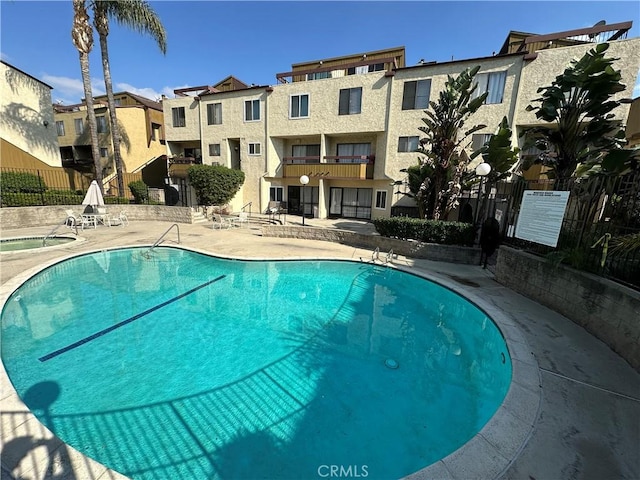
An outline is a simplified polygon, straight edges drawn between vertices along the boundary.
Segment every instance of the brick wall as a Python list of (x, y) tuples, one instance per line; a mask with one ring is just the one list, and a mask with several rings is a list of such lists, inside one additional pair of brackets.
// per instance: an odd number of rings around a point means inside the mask
[(262, 232), (263, 236), (287, 238), (294, 238), (329, 241), (374, 250), (379, 247), (382, 257), (391, 250), (396, 254), (416, 258), (453, 263), (472, 264), (480, 264), (480, 250), (476, 248), (446, 245), (431, 244), (394, 239), (377, 235), (364, 234), (342, 230), (318, 228), (317, 227), (279, 226), (270, 225), (263, 227)]
[(631, 364), (636, 370), (640, 371), (640, 292), (631, 289), (597, 276), (560, 265), (556, 266), (542, 258), (507, 247), (501, 246), (499, 252), (495, 275), (498, 282), (560, 313), (582, 327), (601, 340)]

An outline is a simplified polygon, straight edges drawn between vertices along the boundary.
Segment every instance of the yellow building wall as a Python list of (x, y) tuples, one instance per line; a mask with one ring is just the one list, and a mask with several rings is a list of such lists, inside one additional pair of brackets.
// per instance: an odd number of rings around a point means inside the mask
[[(126, 147), (125, 142), (121, 142), (121, 154), (126, 172), (132, 172), (145, 164), (155, 158), (166, 153), (165, 147), (161, 142), (159, 136), (154, 140), (151, 139), (151, 122), (142, 107), (122, 107), (117, 109), (117, 118), (123, 129), (128, 141), (129, 148)], [(113, 154), (111, 148), (110, 153), (111, 158)], [(156, 112), (161, 116), (162, 112)], [(157, 111), (148, 109), (147, 111)]]
[(61, 160), (55, 127), (50, 87), (14, 68), (4, 63), (0, 63), (0, 137), (23, 151), (28, 153), (48, 165), (55, 166), (61, 166)]

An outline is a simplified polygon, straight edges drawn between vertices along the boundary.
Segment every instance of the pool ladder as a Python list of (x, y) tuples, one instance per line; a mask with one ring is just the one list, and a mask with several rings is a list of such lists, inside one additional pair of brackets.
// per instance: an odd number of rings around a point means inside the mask
[(150, 249), (150, 251), (154, 249), (155, 247), (161, 243), (164, 238), (169, 232), (173, 228), (175, 227), (177, 231), (178, 242), (176, 243), (180, 244), (181, 243), (179, 225), (175, 223), (174, 223), (164, 232), (152, 246)]
[[(61, 224), (56, 225), (43, 239), (43, 243), (42, 246), (44, 247), (48, 246), (46, 244), (47, 239), (52, 238), (55, 233), (61, 226), (66, 225), (66, 218), (65, 221)], [(76, 228), (76, 236), (77, 234), (77, 226)]]
[[(380, 260), (380, 251), (379, 247), (375, 247), (377, 248), (372, 252), (371, 259), (371, 263), (375, 263)], [(384, 261), (385, 265), (387, 263), (393, 263), (393, 259), (394, 255), (392, 248), (385, 256)], [(361, 262), (362, 261), (362, 257), (360, 257)]]

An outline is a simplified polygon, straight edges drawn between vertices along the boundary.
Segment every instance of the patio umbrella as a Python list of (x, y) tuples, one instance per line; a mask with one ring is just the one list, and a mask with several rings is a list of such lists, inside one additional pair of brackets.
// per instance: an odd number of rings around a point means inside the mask
[(93, 180), (90, 185), (84, 198), (81, 205), (86, 205), (94, 207), (97, 206), (103, 206), (105, 205), (102, 193), (100, 188), (98, 185), (96, 180)]

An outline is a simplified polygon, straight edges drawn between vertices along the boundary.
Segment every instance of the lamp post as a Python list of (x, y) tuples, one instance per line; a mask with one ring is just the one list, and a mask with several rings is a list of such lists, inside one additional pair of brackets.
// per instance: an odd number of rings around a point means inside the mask
[(478, 193), (478, 202), (482, 194), (482, 200), (481, 207), (476, 209), (476, 225), (478, 221), (482, 222), (483, 220), (482, 218), (478, 218), (479, 216), (479, 212), (484, 204), (484, 196), (483, 187), (484, 179), (491, 171), (491, 165), (485, 162), (478, 164), (475, 170), (476, 175), (480, 177), (480, 183)]
[(309, 182), (309, 177), (306, 175), (302, 175), (299, 180), (302, 185), (302, 224), (304, 227), (305, 223), (305, 213), (304, 209), (305, 205), (304, 200), (305, 187)]

